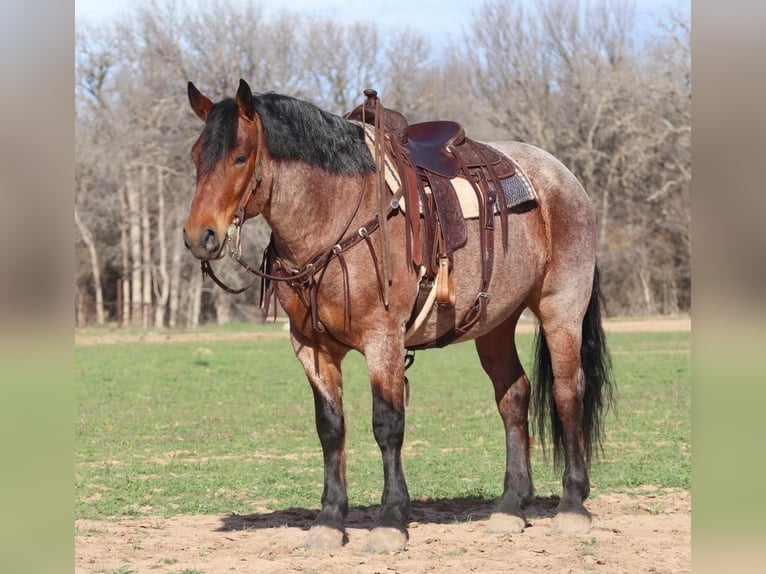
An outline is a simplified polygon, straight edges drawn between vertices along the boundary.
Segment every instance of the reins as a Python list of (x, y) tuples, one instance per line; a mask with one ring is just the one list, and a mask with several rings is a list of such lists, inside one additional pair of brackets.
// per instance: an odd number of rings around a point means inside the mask
[(203, 279), (208, 276), (221, 288), (232, 294), (240, 294), (252, 287), (260, 277), (262, 283), (261, 296), (261, 306), (268, 315), (268, 302), (273, 289), (270, 282), (287, 282), (297, 293), (300, 287), (305, 287), (308, 291), (308, 300), (301, 296), (304, 303), (310, 310), (314, 329), (319, 332), (326, 332), (318, 317), (316, 300), (318, 289), (329, 262), (336, 256), (340, 262), (344, 284), (345, 314), (346, 323), (350, 325), (350, 288), (348, 280), (348, 269), (341, 254), (363, 240), (367, 243), (374, 264), (380, 297), (385, 300), (385, 282), (381, 275), (377, 257), (369, 235), (380, 227), (380, 218), (378, 213), (358, 228), (357, 232), (345, 237), (358, 213), (365, 195), (367, 179), (365, 175), (354, 209), (335, 242), (328, 248), (311, 258), (299, 268), (292, 268), (286, 275), (269, 273), (273, 264), (283, 268), (275, 248), (273, 235), (263, 254), (261, 263), (257, 269), (242, 258), (241, 229), (247, 204), (261, 181), (260, 149), (249, 189), (243, 195), (226, 233), (226, 248), (230, 256), (255, 278), (242, 288), (232, 288), (225, 284), (215, 273), (209, 261), (204, 260), (200, 263)]

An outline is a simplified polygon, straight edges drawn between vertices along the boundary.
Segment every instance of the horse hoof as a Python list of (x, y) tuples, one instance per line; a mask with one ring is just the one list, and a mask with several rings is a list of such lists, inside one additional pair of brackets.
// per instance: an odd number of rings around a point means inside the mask
[(375, 553), (400, 552), (405, 550), (407, 539), (406, 533), (395, 528), (385, 527), (378, 527), (371, 530), (364, 548), (365, 552)]
[(345, 541), (345, 535), (343, 531), (323, 525), (312, 526), (302, 546), (306, 548), (332, 550), (341, 547)]
[(576, 512), (561, 512), (556, 515), (553, 520), (553, 529), (558, 533), (564, 535), (580, 535), (589, 533), (591, 526), (591, 516), (586, 510), (584, 513)]
[(525, 519), (519, 516), (498, 512), (493, 512), (489, 518), (486, 525), (485, 531), (494, 534), (518, 534), (524, 531), (526, 523)]

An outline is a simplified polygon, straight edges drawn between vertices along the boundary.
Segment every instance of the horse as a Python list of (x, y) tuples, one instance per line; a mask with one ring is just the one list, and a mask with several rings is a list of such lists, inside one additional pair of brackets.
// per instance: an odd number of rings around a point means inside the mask
[[(401, 461), (408, 390), (404, 366), (411, 349), (433, 346), (472, 305), (481, 273), (481, 230), (476, 220), (467, 221), (467, 243), (453, 254), (455, 304), (451, 308), (433, 304), (414, 333), (406, 328), (420, 290), (418, 268), (405, 256), (408, 229), (403, 215), (391, 207), (383, 214), (376, 181), (380, 165), (366, 144), (363, 126), (299, 99), (271, 92), (255, 94), (242, 79), (235, 96), (214, 103), (189, 82), (187, 88), (189, 104), (205, 126), (190, 152), (196, 168), (196, 187), (183, 233), (185, 245), (204, 268), (230, 251), (242, 263), (237, 231), (246, 220), (262, 215), (273, 232), (266, 265), (252, 271), (268, 278), (289, 322), (289, 338), (313, 392), (316, 428), (323, 455), (324, 479), (321, 508), (306, 536), (307, 547), (337, 548), (349, 541), (343, 523), (349, 509), (345, 469), (346, 457), (341, 362), (351, 349), (364, 355), (371, 385), (373, 434), (381, 452), (384, 477), (379, 512), (365, 542), (367, 551), (403, 551), (407, 546), (410, 499)], [(503, 491), (488, 520), (487, 531), (519, 534), (527, 526), (525, 508), (535, 499), (530, 458), (530, 406), (540, 441), (551, 443), (557, 469), (563, 460), (562, 491), (552, 525), (558, 533), (588, 533), (593, 519), (584, 504), (590, 490), (589, 469), (593, 452), (602, 450), (604, 417), (614, 399), (611, 364), (602, 326), (594, 209), (580, 182), (558, 159), (533, 145), (509, 141), (486, 144), (521, 167), (538, 194), (535, 204), (492, 217), (507, 217), (507, 249), (496, 251), (484, 307), (476, 322), (452, 342), (473, 340), (482, 366), (493, 386), (496, 405), (505, 429), (506, 459)], [(537, 317), (534, 389), (520, 361), (514, 339), (517, 322), (526, 308)], [(493, 226), (499, 243), (502, 225)]]

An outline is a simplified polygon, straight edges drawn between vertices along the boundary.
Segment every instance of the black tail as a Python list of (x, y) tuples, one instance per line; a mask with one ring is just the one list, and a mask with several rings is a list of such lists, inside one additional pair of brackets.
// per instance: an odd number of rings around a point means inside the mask
[[(601, 294), (599, 284), (599, 272), (596, 266), (590, 301), (583, 321), (582, 330), (581, 365), (585, 382), (585, 391), (583, 403), (583, 428), (585, 440), (585, 460), (589, 465), (596, 445), (602, 451), (604, 414), (614, 405), (614, 384), (612, 378), (611, 360), (607, 347), (601, 320)], [(546, 445), (547, 421), (550, 421), (550, 430), (554, 451), (554, 466), (561, 466), (564, 445), (563, 429), (557, 413), (552, 391), (553, 373), (550, 354), (543, 330), (539, 328), (536, 337), (534, 404), (538, 434), (541, 445)]]

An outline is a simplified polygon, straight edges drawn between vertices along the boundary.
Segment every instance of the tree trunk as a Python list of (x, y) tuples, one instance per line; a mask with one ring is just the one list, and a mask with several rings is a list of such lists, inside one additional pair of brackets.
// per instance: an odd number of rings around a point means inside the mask
[(224, 293), (219, 291), (216, 295), (215, 303), (216, 315), (216, 323), (219, 325), (223, 325), (228, 324), (231, 320), (231, 297)]
[(157, 267), (157, 278), (156, 276), (157, 289), (154, 324), (157, 328), (165, 326), (165, 317), (169, 294), (169, 278), (167, 264), (167, 252), (165, 226), (166, 224), (165, 217), (164, 178), (164, 171), (159, 167), (157, 181), (157, 231), (158, 251), (159, 261)]
[(200, 274), (195, 274), (191, 282), (189, 294), (187, 325), (192, 328), (198, 327), (199, 323), (199, 317), (201, 308), (202, 278)]
[(74, 213), (76, 224), (88, 251), (90, 260), (93, 279), (93, 284), (95, 296), (96, 325), (105, 325), (103, 297), (99, 262), (97, 249), (91, 233), (80, 217), (76, 205)]
[(131, 324), (131, 314), (130, 263), (130, 243), (127, 223), (129, 219), (128, 215), (129, 211), (126, 193), (126, 186), (122, 185), (118, 190), (118, 194), (120, 202), (121, 221), (120, 229), (121, 267), (122, 273), (119, 279), (123, 287), (122, 294), (121, 327), (125, 324)]
[(131, 280), (127, 277), (120, 277), (123, 287), (122, 292), (122, 323), (131, 324)]
[(152, 278), (151, 237), (151, 232), (149, 215), (148, 172), (148, 168), (145, 164), (141, 169), (140, 190), (141, 224), (141, 269), (142, 283), (141, 300), (142, 314), (142, 326), (145, 328), (151, 327)]
[(597, 245), (597, 252), (601, 252), (606, 243), (606, 238), (609, 222), (609, 209), (610, 205), (609, 203), (610, 197), (609, 188), (603, 190), (601, 210), (601, 216), (599, 226)]
[(126, 194), (128, 209), (128, 236), (130, 259), (130, 321), (131, 325), (140, 325), (142, 313), (142, 270), (141, 265), (142, 248), (140, 192), (140, 184), (135, 181), (128, 171), (126, 186)]
[(179, 314), (181, 294), (180, 283), (181, 283), (182, 251), (183, 246), (179, 236), (177, 234), (173, 241), (169, 279), (169, 309), (168, 326), (172, 328), (177, 326), (179, 322)]
[(643, 265), (638, 265), (637, 271), (642, 288), (645, 309), (647, 314), (651, 315), (655, 312), (651, 286), (650, 288), (649, 274)]
[(86, 319), (84, 305), (84, 298), (82, 292), (82, 288), (77, 287), (75, 291), (75, 302), (76, 324), (77, 328), (81, 328), (86, 326)]

